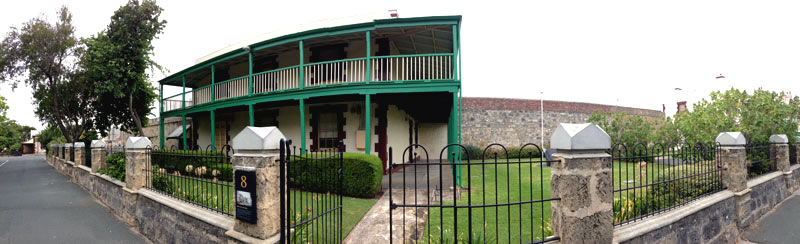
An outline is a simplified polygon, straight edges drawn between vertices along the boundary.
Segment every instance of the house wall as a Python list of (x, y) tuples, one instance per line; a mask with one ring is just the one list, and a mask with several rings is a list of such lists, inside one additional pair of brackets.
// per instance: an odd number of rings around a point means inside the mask
[[(432, 160), (439, 160), (439, 154), (444, 147), (448, 144), (447, 139), (447, 123), (420, 123), (419, 128), (419, 144), (425, 147), (428, 152), (428, 157)], [(448, 155), (443, 155), (442, 158), (446, 158)], [(425, 152), (419, 151), (420, 154)]]
[[(415, 121), (410, 115), (396, 106), (390, 104), (387, 113), (387, 147), (394, 147), (393, 159), (401, 159), (403, 150), (408, 145), (409, 127), (408, 120)], [(356, 145), (356, 131), (363, 129), (362, 115), (364, 108), (363, 102), (344, 102), (340, 103), (327, 103), (323, 105), (342, 104), (347, 104), (347, 111), (343, 113), (345, 121), (344, 130), (345, 136), (343, 140), (346, 152), (356, 152), (363, 153), (364, 149), (358, 149)], [(300, 125), (299, 106), (283, 106), (278, 108), (278, 127), (287, 139), (292, 140), (292, 146), (300, 147)], [(421, 142), (430, 143), (437, 151), (446, 145), (446, 124), (433, 124), (421, 125), (420, 132)], [(211, 134), (209, 113), (199, 113), (192, 118), (199, 121), (198, 132), (198, 143), (202, 149), (211, 144)], [(247, 111), (233, 113), (233, 118), (230, 129), (231, 139), (240, 131), (249, 125), (249, 116)], [(378, 104), (372, 103), (372, 110), (371, 126), (373, 127), (371, 140), (372, 146), (372, 154), (378, 156), (374, 145), (379, 139), (375, 127), (379, 122), (375, 115)], [(324, 106), (321, 104), (306, 105), (306, 143), (308, 148), (311, 144), (310, 133), (312, 129), (310, 108), (317, 106)], [(360, 111), (354, 111), (354, 106), (361, 107)], [(407, 161), (394, 160), (398, 163)], [(424, 135), (428, 139), (421, 139)]]

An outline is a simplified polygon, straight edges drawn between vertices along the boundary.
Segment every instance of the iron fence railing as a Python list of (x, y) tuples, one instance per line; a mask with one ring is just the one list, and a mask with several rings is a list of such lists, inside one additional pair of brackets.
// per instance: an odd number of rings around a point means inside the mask
[[(542, 149), (537, 145), (529, 143), (520, 147), (508, 148), (499, 144), (491, 144), (482, 150), (477, 148), (473, 150), (458, 144), (449, 145), (439, 151), (438, 160), (430, 161), (427, 148), (416, 144), (404, 148), (400, 159), (393, 158), (393, 149), (389, 147), (389, 160), (390, 232), (403, 232), (390, 235), (402, 237), (401, 243), (541, 243), (559, 240), (559, 236), (554, 236), (551, 226), (551, 202), (560, 199), (551, 197), (549, 165), (554, 162), (543, 157)], [(395, 211), (419, 213), (412, 216), (403, 213), (399, 220), (393, 216)], [(459, 176), (466, 174), (466, 182), (458, 182)]]
[(146, 183), (145, 187), (180, 200), (229, 216), (234, 212), (233, 175), (233, 169), (231, 161), (233, 150), (230, 146), (225, 146), (220, 150), (215, 150), (211, 145), (204, 150), (164, 150), (148, 148), (147, 152), (149, 161), (146, 168)]
[(797, 158), (797, 144), (789, 144), (789, 161), (790, 165), (794, 165), (798, 163)]
[(748, 179), (756, 177), (776, 170), (775, 159), (775, 155), (770, 151), (771, 144), (767, 143), (751, 143), (745, 145), (748, 171)]
[(710, 194), (718, 192), (724, 189), (721, 179), (723, 168), (721, 161), (717, 156), (719, 152), (719, 145), (711, 143), (704, 144), (699, 143), (694, 145), (664, 146), (660, 144), (651, 145), (637, 144), (629, 147), (623, 144), (617, 144), (611, 148), (612, 162), (612, 181), (614, 196), (613, 209), (615, 226), (637, 221), (656, 214), (673, 209), (694, 200)]
[[(84, 151), (83, 149), (84, 155), (84, 165), (89, 168), (93, 167), (92, 166), (92, 151), (90, 147), (84, 147)], [(87, 145), (90, 145), (92, 143), (87, 143)]]
[(280, 243), (340, 243), (344, 240), (343, 229), (343, 168), (343, 150), (344, 146), (340, 141), (335, 148), (319, 150), (302, 154), (293, 153), (289, 150), (291, 141), (285, 142), (281, 139), (280, 178), (281, 225), (282, 233)]
[(106, 155), (107, 157), (115, 153), (125, 153), (125, 148), (122, 146), (114, 146), (110, 145), (106, 147)]
[(74, 144), (73, 146), (69, 148), (70, 153), (69, 154), (69, 161), (74, 163), (75, 161), (75, 149)]

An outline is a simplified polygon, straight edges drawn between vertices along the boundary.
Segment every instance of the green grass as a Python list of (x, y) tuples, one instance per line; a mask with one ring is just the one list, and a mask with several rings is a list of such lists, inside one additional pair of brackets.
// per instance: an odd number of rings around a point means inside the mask
[[(668, 166), (657, 164), (648, 164), (643, 168), (636, 163), (622, 163), (618, 161), (614, 161), (612, 165), (614, 190), (644, 185), (648, 183), (653, 183), (659, 173), (668, 171), (673, 166)], [(631, 190), (616, 192), (614, 197), (619, 197), (620, 195), (629, 193), (633, 194), (634, 189), (629, 189)], [(626, 183), (626, 181), (634, 181), (630, 183)], [(636, 190), (638, 194), (642, 190)], [(646, 178), (646, 181), (641, 180)]]
[[(165, 175), (174, 187), (172, 192), (167, 192), (174, 196), (188, 201), (193, 202), (224, 212), (232, 214), (235, 206), (232, 182), (218, 181), (216, 183), (206, 179), (201, 180), (193, 177), (189, 178), (185, 176), (181, 177), (170, 175)], [(342, 238), (346, 237), (349, 233), (367, 212), (378, 200), (372, 199), (366, 199), (347, 197), (342, 197)], [(305, 208), (306, 211), (311, 210), (313, 215), (317, 215), (322, 211), (332, 208), (333, 204), (334, 195), (304, 192), (291, 190), (290, 194), (293, 206), (298, 206), (300, 200), (304, 200), (302, 206), (311, 208)], [(313, 242), (315, 233), (317, 238), (321, 238), (322, 234), (315, 232), (315, 228), (321, 230), (320, 222), (328, 222), (332, 224), (338, 225), (338, 220), (334, 222), (330, 217), (335, 215), (329, 213), (325, 219), (319, 219), (307, 227), (308, 233), (311, 233), (311, 239)], [(303, 217), (305, 211), (299, 207), (296, 207), (295, 216)], [(333, 226), (328, 227), (330, 230)]]
[[(472, 205), (492, 204), (523, 201), (537, 199), (550, 198), (550, 169), (534, 167), (531, 163), (520, 165), (514, 164), (484, 165), (472, 165), (470, 170), (467, 166), (462, 167), (462, 175), (471, 175), (470, 182), (464, 180), (464, 186), (471, 185), (470, 193), (462, 192), (461, 199), (456, 201), (456, 205), (469, 205), (468, 193), (472, 198)], [(472, 225), (473, 239), (480, 239), (492, 243), (513, 243), (528, 242), (541, 239), (552, 234), (550, 227), (551, 210), (549, 201), (538, 203), (496, 207), (472, 208)], [(467, 209), (460, 209), (456, 212), (451, 208), (430, 208), (429, 219), (427, 223), (423, 242), (438, 243), (443, 231), (445, 242), (452, 242), (455, 238), (455, 228), (454, 223), (457, 216), (458, 240), (466, 240), (470, 237), (467, 232), (469, 221), (469, 214)], [(452, 205), (454, 201), (444, 201), (443, 205)], [(543, 218), (545, 225), (541, 226)]]
[[(338, 218), (335, 214), (328, 214), (313, 221), (308, 224), (297, 226), (292, 237), (294, 243), (314, 243), (327, 242), (338, 237), (335, 235), (340, 226), (342, 233), (341, 239), (345, 238), (366, 213), (378, 200), (372, 199), (366, 199), (347, 197), (342, 197), (342, 210), (341, 227)], [(289, 204), (293, 211), (291, 222), (296, 224), (308, 219), (334, 207), (338, 204), (338, 196), (318, 193), (291, 191), (291, 200)]]

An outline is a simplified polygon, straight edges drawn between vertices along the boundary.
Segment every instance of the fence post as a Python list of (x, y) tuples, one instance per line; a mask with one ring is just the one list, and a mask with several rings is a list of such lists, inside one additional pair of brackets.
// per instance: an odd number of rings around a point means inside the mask
[(73, 163), (74, 165), (74, 161), (70, 161), (72, 160), (73, 152), (72, 147), (73, 149), (73, 143), (66, 143), (65, 146), (65, 161), (68, 161)]
[(552, 135), (550, 145), (558, 151), (554, 155), (557, 161), (552, 163), (551, 170), (551, 189), (552, 197), (561, 199), (551, 203), (552, 213), (552, 227), (555, 235), (560, 237), (562, 243), (580, 243), (588, 241), (599, 243), (611, 243), (613, 238), (613, 188), (611, 176), (611, 156), (606, 152), (610, 147), (610, 137), (606, 132), (596, 125), (590, 123), (580, 124), (560, 123)]
[(745, 228), (754, 220), (750, 214), (749, 204), (751, 199), (750, 193), (751, 191), (747, 186), (747, 179), (748, 171), (746, 163), (747, 159), (746, 148), (746, 137), (740, 132), (722, 132), (716, 137), (715, 142), (719, 144), (721, 148), (718, 158), (721, 162), (724, 171), (722, 171), (722, 182), (723, 186), (734, 193), (736, 200), (737, 225), (741, 228)]
[(91, 156), (92, 164), (92, 172), (95, 173), (100, 169), (106, 169), (105, 161), (106, 155), (105, 151), (106, 143), (101, 140), (92, 140), (90, 147), (92, 152)]
[(76, 166), (81, 165), (85, 165), (84, 160), (85, 160), (84, 156), (85, 144), (84, 142), (75, 142), (74, 145), (74, 151), (75, 155), (74, 158), (74, 162)]
[[(239, 219), (246, 213), (237, 206), (235, 214), (234, 229), (227, 234), (236, 237), (239, 233), (262, 240), (270, 239), (270, 243), (277, 242), (281, 226), (280, 213), (280, 189), (281, 185), (280, 178), (280, 141), (285, 138), (277, 127), (256, 127), (248, 126), (234, 137), (232, 141), (232, 147), (235, 151), (232, 160), (235, 175), (236, 171), (254, 171), (256, 178), (254, 199), (256, 223), (245, 222)], [(242, 184), (242, 179), (234, 178), (234, 185)], [(238, 197), (235, 191), (233, 197)]]
[(778, 134), (776, 135), (772, 135), (769, 137), (770, 145), (770, 152), (771, 158), (774, 158), (776, 167), (777, 170), (786, 173), (791, 173), (790, 167), (789, 163), (788, 138), (785, 134)]
[(140, 188), (145, 186), (147, 164), (149, 160), (147, 153), (147, 148), (151, 146), (151, 141), (146, 137), (129, 137), (125, 144), (125, 168), (126, 172), (125, 179), (126, 188), (132, 191), (136, 191)]

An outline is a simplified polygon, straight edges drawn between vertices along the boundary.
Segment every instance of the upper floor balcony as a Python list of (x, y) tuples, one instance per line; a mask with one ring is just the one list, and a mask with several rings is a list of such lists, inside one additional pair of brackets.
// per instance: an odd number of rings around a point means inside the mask
[[(459, 61), (458, 57), (460, 16), (383, 19), (310, 29), (306, 31), (269, 34), (252, 41), (246, 41), (201, 58), (195, 65), (161, 80), (161, 112), (200, 107), (224, 101), (246, 98), (270, 96), (276, 94), (290, 95), (303, 93), (305, 97), (328, 94), (323, 91), (336, 87), (349, 87), (372, 88), (387, 85), (401, 86), (408, 84), (460, 85)], [(177, 86), (180, 93), (164, 97), (164, 86)]]

